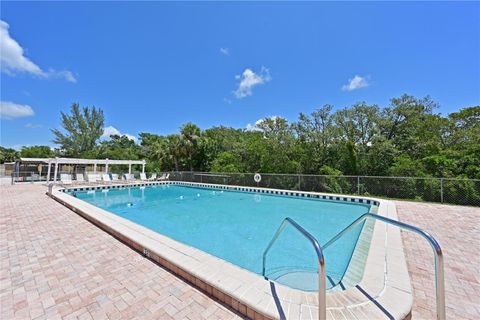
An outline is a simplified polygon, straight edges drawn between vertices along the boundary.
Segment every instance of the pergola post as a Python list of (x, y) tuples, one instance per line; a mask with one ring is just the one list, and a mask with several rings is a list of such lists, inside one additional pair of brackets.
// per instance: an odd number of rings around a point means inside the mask
[(50, 180), (51, 168), (51, 159), (49, 159), (48, 164), (47, 180), (47, 185)]
[(131, 163), (129, 163), (129, 174), (131, 174), (131, 171), (132, 167)]
[(97, 172), (97, 163), (94, 163), (94, 174), (98, 173)]
[(57, 181), (58, 167), (59, 163), (58, 165), (58, 157), (56, 157), (55, 160), (54, 178), (53, 182), (54, 181), (55, 182)]
[(109, 159), (107, 157), (105, 165), (105, 174), (108, 174), (109, 165), (108, 162)]
[(143, 160), (142, 167), (142, 173), (145, 173), (145, 160)]

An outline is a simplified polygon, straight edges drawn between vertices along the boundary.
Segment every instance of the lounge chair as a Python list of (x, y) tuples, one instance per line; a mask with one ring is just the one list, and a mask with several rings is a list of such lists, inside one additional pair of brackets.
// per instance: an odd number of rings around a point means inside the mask
[(125, 180), (128, 184), (129, 183), (135, 182), (135, 179), (134, 174), (125, 174), (123, 175), (124, 177), (124, 182)]
[(71, 175), (69, 174), (61, 174), (60, 176), (60, 180), (63, 185), (69, 185), (73, 184)]
[(157, 179), (157, 175), (158, 174), (154, 173), (150, 176), (151, 177), (147, 179), (150, 181), (155, 181)]
[(85, 183), (84, 176), (83, 174), (76, 173), (75, 175), (76, 179), (75, 182), (78, 184), (83, 184)]
[(157, 180), (161, 181), (165, 180), (166, 175), (164, 172)]
[(98, 179), (98, 175), (96, 174), (87, 174), (87, 179), (88, 183), (95, 184), (97, 184), (98, 180), (101, 180), (99, 179)]
[(125, 184), (126, 182), (126, 181), (121, 179), (118, 174), (111, 174), (111, 179), (112, 183), (121, 184)]
[(113, 182), (110, 176), (110, 174), (103, 174), (102, 177), (102, 181), (107, 184), (109, 184)]
[(146, 174), (144, 173), (140, 173), (140, 180), (143, 181), (147, 181), (148, 180)]

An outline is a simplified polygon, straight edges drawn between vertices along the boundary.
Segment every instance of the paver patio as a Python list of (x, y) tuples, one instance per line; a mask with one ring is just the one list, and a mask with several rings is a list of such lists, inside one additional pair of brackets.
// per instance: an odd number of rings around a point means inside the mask
[(1, 275), (0, 282), (1, 312), (0, 319), (107, 319), (130, 319), (134, 318), (151, 319), (233, 319), (241, 318), (226, 307), (210, 298), (144, 257), (74, 213), (46, 196), (44, 186), (27, 184), (26, 185), (0, 186), (0, 237)]
[[(0, 279), (1, 319), (92, 319), (128, 319), (135, 318), (168, 319), (236, 319), (240, 317), (232, 311), (139, 254), (45, 195), (46, 187), (38, 185), (0, 186), (0, 241), (1, 273)], [(480, 260), (477, 254), (480, 250), (480, 208), (473, 208), (397, 201), (399, 219), (405, 222), (414, 224), (430, 232), (440, 243), (444, 251), (446, 281), (447, 317), (451, 319), (480, 319)], [(431, 249), (419, 236), (404, 232), (403, 237), (409, 270), (414, 288), (414, 307), (412, 314), (414, 319), (435, 319), (435, 297), (433, 271), (433, 258)]]
[[(398, 216), (401, 221), (415, 225), (427, 231), (436, 238), (442, 248), (445, 262), (445, 278), (447, 319), (480, 319), (480, 208), (423, 203), (396, 201)], [(412, 312), (413, 319), (436, 319), (433, 251), (427, 242), (423, 240), (420, 236), (407, 231), (402, 231), (402, 235), (408, 268), (414, 291), (414, 306)]]

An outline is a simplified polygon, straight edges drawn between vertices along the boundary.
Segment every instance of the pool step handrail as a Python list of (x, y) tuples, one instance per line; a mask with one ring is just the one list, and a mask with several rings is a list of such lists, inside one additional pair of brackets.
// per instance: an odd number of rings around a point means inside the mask
[(278, 238), (285, 228), (287, 224), (291, 225), (311, 242), (314, 248), (317, 255), (318, 262), (319, 284), (318, 296), (318, 300), (319, 320), (326, 320), (326, 276), (325, 261), (322, 248), (316, 238), (314, 237), (307, 231), (291, 218), (287, 217), (282, 222), (272, 239), (265, 250), (263, 254), (263, 266), (262, 273), (265, 279), (268, 279), (265, 274), (265, 270), (266, 258), (269, 251), (274, 243)]
[(444, 263), (443, 254), (440, 246), (434, 237), (425, 231), (417, 227), (395, 220), (375, 214), (367, 213), (358, 218), (322, 246), (323, 250), (325, 250), (331, 245), (344, 235), (353, 229), (353, 228), (369, 218), (379, 220), (398, 227), (402, 229), (414, 232), (420, 235), (429, 242), (434, 252), (435, 262), (435, 276), (436, 300), (437, 320), (446, 320), (445, 303), (445, 293), (444, 270)]

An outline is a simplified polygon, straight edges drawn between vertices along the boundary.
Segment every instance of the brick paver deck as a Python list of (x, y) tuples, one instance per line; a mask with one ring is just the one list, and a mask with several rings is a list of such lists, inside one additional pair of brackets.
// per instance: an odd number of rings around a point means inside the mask
[[(404, 222), (413, 224), (429, 232), (437, 239), (443, 250), (445, 262), (445, 268), (447, 319), (480, 319), (480, 208), (396, 201), (399, 219)], [(407, 263), (414, 290), (414, 307), (412, 311), (413, 319), (436, 319), (433, 262), (433, 253), (431, 248), (420, 236), (407, 232), (402, 232), (402, 236), (404, 245)]]
[[(37, 185), (0, 186), (0, 253), (1, 265), (0, 288), (1, 308), (0, 319), (101, 319), (105, 318), (116, 319), (146, 318), (157, 319), (232, 319), (240, 318), (235, 313), (134, 251), (61, 205), (45, 196), (45, 187)], [(480, 319), (480, 209), (398, 201), (397, 206), (400, 220), (420, 226), (436, 237), (444, 250), (445, 260), (447, 303), (447, 318), (452, 319)], [(429, 246), (416, 235), (404, 232), (403, 237), (408, 265), (414, 289), (414, 307), (412, 314), (414, 319), (436, 319), (432, 252)]]
[(30, 185), (0, 186), (0, 246), (1, 268), (0, 284), (1, 310), (0, 319), (130, 319), (134, 318), (151, 319), (232, 319), (240, 318), (233, 312), (147, 259), (45, 195), (46, 188), (42, 185)]

